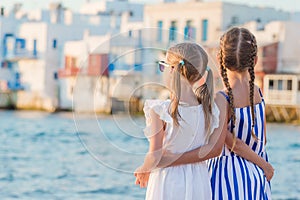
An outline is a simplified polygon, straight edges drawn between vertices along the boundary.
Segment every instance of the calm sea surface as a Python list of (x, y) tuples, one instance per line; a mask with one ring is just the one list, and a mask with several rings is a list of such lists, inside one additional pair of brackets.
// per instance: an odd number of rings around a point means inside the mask
[[(70, 113), (48, 114), (48, 113), (24, 111), (18, 112), (0, 111), (0, 200), (12, 199), (79, 200), (84, 199), (97, 200), (132, 200), (143, 199), (145, 190), (134, 185), (134, 177), (131, 172), (142, 163), (144, 154), (147, 150), (147, 142), (143, 135), (144, 118), (132, 118), (126, 115), (114, 116), (74, 115)], [(275, 168), (275, 175), (272, 182), (273, 199), (300, 199), (300, 126), (272, 124), (268, 124), (268, 151), (271, 162)]]

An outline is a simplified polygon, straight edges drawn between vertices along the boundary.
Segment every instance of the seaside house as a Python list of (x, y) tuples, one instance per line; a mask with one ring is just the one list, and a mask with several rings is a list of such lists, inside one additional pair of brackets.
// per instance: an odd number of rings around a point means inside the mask
[(267, 103), (272, 105), (289, 106), (296, 106), (296, 105), (300, 106), (300, 74), (269, 74), (271, 75), (266, 75), (264, 78), (265, 95), (265, 99)]
[(236, 4), (220, 1), (209, 1), (193, 0), (181, 2), (177, 2), (174, 0), (167, 0), (160, 3), (145, 6), (145, 27), (157, 27), (156, 37), (158, 41), (163, 41), (168, 42), (186, 40), (192, 39), (203, 45), (215, 44), (219, 39), (220, 35), (226, 30), (232, 26), (241, 25), (251, 21), (256, 21), (259, 25), (258, 29), (262, 28), (271, 21), (278, 20), (284, 21), (290, 19), (290, 13), (270, 8), (252, 7), (244, 5)]
[(297, 39), (300, 34), (300, 21), (273, 21), (266, 25), (263, 30), (255, 31), (253, 26), (252, 30), (258, 39), (260, 46), (258, 63), (256, 67), (256, 73), (259, 75), (258, 78), (262, 86), (267, 107), (266, 111), (268, 119), (275, 121), (290, 121), (299, 119), (300, 115), (300, 57), (299, 59), (300, 51), (300, 40)]
[[(265, 26), (272, 21), (287, 21), (291, 19), (290, 13), (270, 8), (255, 7), (219, 1), (208, 1), (194, 0), (182, 2), (178, 2), (170, 0), (156, 4), (145, 6), (145, 27), (156, 27), (156, 31), (152, 34), (157, 38), (154, 42), (167, 44), (166, 47), (173, 43), (184, 41), (194, 41), (200, 44), (206, 49), (210, 56), (209, 65), (215, 73), (216, 77), (217, 88), (222, 87), (221, 81), (218, 75), (218, 65), (216, 57), (218, 49), (218, 41), (223, 32), (229, 28), (235, 26), (241, 26), (250, 27), (251, 31), (264, 33)], [(271, 73), (276, 72), (277, 64), (270, 52), (273, 51), (277, 52), (278, 44), (271, 36), (267, 39), (264, 35), (259, 43), (259, 57), (265, 56), (259, 60), (258, 67), (256, 68), (257, 82), (260, 86), (263, 86), (263, 76), (267, 73)], [(269, 52), (268, 54), (262, 54), (262, 52)], [(297, 19), (296, 15), (293, 15), (295, 20)]]
[[(126, 1), (115, 0), (111, 1), (100, 2), (98, 6), (94, 3), (88, 3), (84, 5), (79, 13), (75, 13), (65, 8), (59, 3), (51, 3), (48, 10), (39, 9), (26, 12), (22, 11), (21, 4), (15, 11), (10, 14), (10, 18), (1, 16), (1, 40), (5, 41), (4, 45), (1, 49), (1, 66), (8, 66), (11, 70), (10, 71), (18, 79), (14, 82), (22, 84), (22, 91), (17, 92), (16, 108), (28, 108), (45, 109), (51, 111), (55, 110), (58, 105), (58, 99), (59, 89), (57, 72), (62, 64), (64, 42), (78, 40), (83, 38), (85, 32), (95, 35), (115, 34), (120, 32), (122, 20), (121, 12), (125, 10), (129, 12), (130, 18), (133, 22), (138, 21), (142, 15), (143, 6), (139, 4), (132, 4)], [(4, 85), (3, 80), (0, 84)], [(11, 23), (13, 19), (15, 23)]]
[(104, 2), (90, 3), (83, 6), (80, 12), (87, 15), (94, 15), (95, 13), (99, 16), (110, 16), (110, 23), (106, 26), (100, 23), (99, 28), (108, 31), (102, 34), (91, 34), (87, 30), (81, 40), (65, 42), (63, 54), (64, 60), (58, 74), (60, 88), (59, 97), (59, 109), (74, 110), (78, 112), (112, 112), (114, 108), (124, 110), (123, 104), (130, 100), (123, 95), (130, 94), (135, 85), (141, 81), (141, 54), (136, 49), (141, 47), (141, 34), (137, 29), (143, 28), (143, 5), (139, 4), (131, 3), (127, 1), (102, 1)]
[(15, 64), (18, 59), (25, 57), (30, 57), (32, 54), (24, 49), (24, 39), (17, 37), (16, 31), (15, 27), (24, 21), (24, 19), (15, 17), (16, 13), (18, 13), (21, 5), (17, 4), (13, 6), (13, 11), (10, 13), (3, 7), (0, 8), (0, 42), (1, 40), (0, 49), (0, 107), (14, 107), (16, 100), (16, 96), (18, 91), (24, 88), (21, 82), (20, 75)]

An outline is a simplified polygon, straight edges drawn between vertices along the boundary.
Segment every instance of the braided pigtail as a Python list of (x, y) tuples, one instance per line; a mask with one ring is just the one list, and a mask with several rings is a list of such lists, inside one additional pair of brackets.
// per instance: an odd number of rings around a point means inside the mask
[(249, 62), (249, 66), (248, 70), (250, 77), (249, 83), (250, 91), (250, 95), (249, 100), (250, 98), (251, 114), (252, 118), (251, 135), (256, 139), (254, 140), (258, 140), (258, 139), (254, 132), (254, 129), (256, 121), (256, 117), (254, 105), (254, 88), (255, 74), (254, 69), (255, 63), (255, 59), (257, 52), (257, 48), (255, 38), (251, 38), (252, 51), (250, 55)]
[[(235, 123), (236, 119), (235, 112), (234, 103), (234, 99), (232, 91), (232, 89), (230, 86), (227, 74), (227, 70), (225, 66), (223, 56), (223, 51), (222, 49), (223, 47), (221, 43), (221, 47), (219, 55), (220, 63), (220, 68), (222, 79), (227, 91), (227, 93), (229, 97), (230, 116), (231, 124), (231, 130), (230, 130), (233, 135), (233, 141), (232, 150), (233, 150), (236, 143), (236, 137), (234, 127), (235, 129)], [(222, 40), (221, 41), (222, 43)]]

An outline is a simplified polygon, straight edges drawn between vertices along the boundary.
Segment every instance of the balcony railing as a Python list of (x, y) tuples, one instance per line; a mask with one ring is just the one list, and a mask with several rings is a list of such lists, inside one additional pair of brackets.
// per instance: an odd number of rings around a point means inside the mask
[(4, 60), (6, 61), (15, 62), (20, 60), (29, 59), (36, 59), (38, 58), (37, 53), (32, 51), (26, 50), (25, 49), (20, 51), (9, 53), (9, 52), (4, 55)]

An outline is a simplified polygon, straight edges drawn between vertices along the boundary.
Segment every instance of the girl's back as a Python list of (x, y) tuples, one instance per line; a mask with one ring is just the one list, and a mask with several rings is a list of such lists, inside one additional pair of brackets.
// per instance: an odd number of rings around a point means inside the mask
[[(187, 42), (178, 44), (169, 48), (166, 55), (166, 61), (159, 61), (159, 69), (164, 72), (165, 78), (166, 86), (170, 91), (170, 100), (163, 101), (157, 100), (146, 100), (144, 110), (146, 121), (146, 128), (144, 131), (149, 141), (149, 149), (143, 164), (135, 173), (137, 177), (136, 183), (143, 187), (147, 177), (144, 172), (151, 172), (148, 183), (146, 199), (150, 200), (184, 200), (211, 199), (211, 191), (207, 166), (205, 162), (201, 162), (160, 169), (156, 169), (157, 165), (160, 161), (164, 151), (169, 151), (176, 154), (181, 154), (205, 144), (211, 130), (218, 127), (219, 110), (214, 103), (213, 80), (213, 75), (211, 70), (207, 67), (208, 63), (208, 56), (202, 47), (195, 43), (191, 43)], [(200, 85), (200, 80), (205, 77), (205, 82)]]
[[(209, 176), (207, 166), (205, 162), (190, 164), (164, 168), (152, 171), (149, 179), (146, 197), (146, 199), (165, 200), (176, 200), (211, 199), (211, 191), (209, 183)], [(189, 151), (205, 144), (206, 138), (206, 134), (204, 121), (204, 115), (202, 105), (193, 106), (189, 106), (184, 103), (180, 103), (178, 107), (178, 111), (181, 117), (179, 119), (179, 125), (174, 125), (173, 120), (168, 111), (170, 103), (169, 99), (165, 101), (157, 100), (146, 100), (144, 110), (147, 122), (150, 122), (147, 118), (151, 109), (165, 122), (165, 134), (163, 142), (163, 150), (171, 151), (173, 153), (183, 153)], [(213, 110), (213, 119), (212, 128), (218, 127), (218, 117), (219, 111), (215, 104)], [(150, 138), (149, 131), (146, 126), (145, 132), (146, 136)]]
[[(253, 163), (237, 155), (225, 145), (224, 145), (222, 153), (219, 157), (211, 159), (208, 163), (211, 176), (211, 183), (213, 194), (213, 199), (246, 199), (250, 200), (255, 199), (271, 199), (270, 183), (266, 179), (262, 170)], [(266, 138), (265, 135), (265, 106), (262, 94), (259, 88), (255, 87), (254, 93), (255, 97), (254, 111), (255, 115), (255, 124), (253, 130), (256, 138), (251, 135), (252, 128), (251, 125), (252, 119), (251, 110), (251, 106), (242, 101), (247, 98), (238, 101), (239, 97), (242, 98), (241, 94), (235, 96), (236, 102), (234, 105), (236, 119), (233, 124), (231, 119), (228, 124), (228, 130), (236, 129), (235, 130), (236, 137), (244, 142), (256, 153), (267, 161), (268, 159), (265, 149)], [(222, 91), (221, 92), (230, 104), (229, 95)], [(224, 175), (224, 180), (219, 178)], [(233, 90), (233, 94), (235, 94), (235, 90)]]
[[(178, 106), (178, 110), (180, 114), (179, 121), (179, 125), (174, 125), (173, 120), (169, 113), (170, 100), (164, 100), (166, 101), (158, 100), (147, 100), (145, 103), (144, 112), (148, 113), (150, 109), (153, 109), (160, 117), (165, 123), (165, 135), (163, 145), (164, 150), (166, 150), (176, 154), (186, 152), (196, 148), (205, 144), (207, 133), (205, 130), (205, 122), (203, 110), (203, 106), (201, 104), (194, 106), (190, 106), (182, 101)], [(218, 119), (219, 111), (214, 104), (213, 111), (213, 123), (210, 129), (212, 129), (218, 126)], [(146, 126), (145, 134), (149, 137), (147, 130)]]

